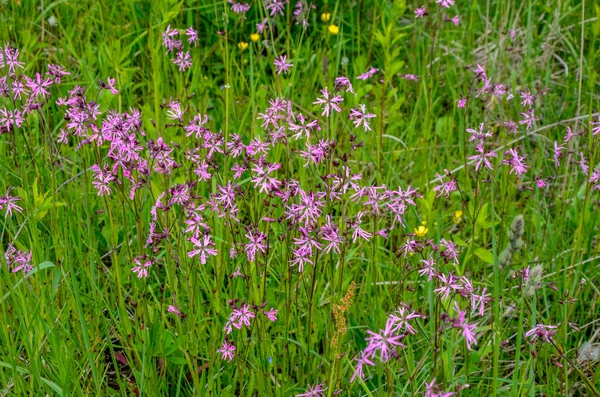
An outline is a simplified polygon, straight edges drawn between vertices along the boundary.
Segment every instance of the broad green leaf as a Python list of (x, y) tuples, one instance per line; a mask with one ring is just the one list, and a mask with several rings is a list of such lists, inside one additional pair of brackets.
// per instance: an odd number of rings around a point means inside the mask
[(495, 263), (494, 262), (494, 257), (492, 253), (488, 250), (480, 247), (481, 248), (476, 248), (474, 252), (476, 256), (477, 256), (485, 262), (491, 264)]

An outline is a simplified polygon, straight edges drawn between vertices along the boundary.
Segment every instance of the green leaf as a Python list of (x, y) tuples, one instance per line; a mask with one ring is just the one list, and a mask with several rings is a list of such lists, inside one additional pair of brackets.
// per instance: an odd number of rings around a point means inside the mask
[(33, 276), (36, 273), (41, 270), (48, 268), (55, 267), (55, 266), (52, 262), (46, 261), (33, 268), (33, 270), (20, 279), (13, 287), (13, 288), (0, 298), (0, 303), (1, 303), (12, 294), (13, 291), (26, 279)]
[(468, 243), (463, 240), (458, 236), (456, 235), (457, 236), (453, 236), (452, 240), (459, 246), (463, 247), (467, 247), (468, 245)]
[(476, 248), (474, 252), (476, 256), (477, 256), (485, 262), (491, 264), (495, 263), (494, 262), (494, 257), (492, 253), (488, 250), (480, 247), (481, 248)]

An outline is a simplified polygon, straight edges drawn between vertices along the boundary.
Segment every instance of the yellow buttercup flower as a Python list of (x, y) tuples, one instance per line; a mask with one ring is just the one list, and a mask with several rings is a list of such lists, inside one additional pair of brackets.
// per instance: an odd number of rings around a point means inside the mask
[(464, 212), (460, 210), (456, 210), (454, 213), (453, 218), (453, 222), (456, 224), (460, 223), (462, 219), (463, 213)]
[(331, 17), (331, 14), (329, 13), (323, 13), (322, 12), (321, 17), (322, 22), (326, 23), (330, 21)]
[(260, 34), (256, 33), (254, 33), (250, 35), (250, 38), (252, 42), (256, 42), (260, 40), (261, 37)]
[(328, 30), (331, 34), (336, 35), (339, 33), (339, 27), (337, 25), (333, 24), (328, 26)]
[(414, 234), (419, 237), (425, 237), (428, 232), (428, 228), (422, 225), (417, 228), (414, 229)]
[(240, 50), (243, 51), (247, 49), (248, 47), (248, 43), (246, 42), (239, 42), (237, 45)]

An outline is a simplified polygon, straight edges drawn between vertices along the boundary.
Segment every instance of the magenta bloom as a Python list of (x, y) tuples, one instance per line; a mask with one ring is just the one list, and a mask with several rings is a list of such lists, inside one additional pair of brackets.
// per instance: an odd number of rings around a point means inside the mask
[(274, 64), (276, 66), (277, 70), (276, 70), (278, 75), (279, 75), (283, 72), (284, 73), (288, 73), (291, 68), (294, 67), (292, 63), (287, 61), (287, 55), (282, 55), (275, 59)]
[(505, 154), (505, 159), (503, 159), (503, 164), (508, 165), (512, 167), (510, 171), (511, 175), (514, 171), (515, 174), (520, 175), (524, 174), (527, 170), (528, 166), (523, 161), (526, 156), (520, 156), (517, 149), (510, 149)]
[(374, 357), (378, 352), (381, 361), (386, 362), (392, 357), (397, 347), (405, 347), (405, 345), (400, 342), (404, 337), (404, 335), (397, 335), (396, 332), (397, 328), (396, 323), (393, 319), (389, 318), (388, 319), (384, 330), (380, 330), (380, 333), (375, 333), (371, 331), (366, 331), (370, 336), (366, 338), (368, 344), (364, 351), (365, 355), (369, 357)]
[(490, 132), (484, 132), (484, 123), (480, 123), (479, 128), (479, 130), (471, 129), (466, 129), (466, 132), (469, 132), (471, 135), (469, 139), (469, 142), (476, 141), (480, 143), (484, 142), (486, 139), (492, 137), (493, 134)]
[(172, 313), (180, 317), (181, 313), (175, 306), (171, 305), (169, 305), (167, 311), (168, 313)]
[(192, 27), (190, 26), (185, 32), (185, 33), (188, 38), (188, 42), (191, 46), (192, 45), (196, 46), (199, 40), (198, 36), (198, 32)]
[(591, 121), (590, 124), (591, 124), (593, 128), (592, 129), (593, 136), (600, 134), (600, 117), (599, 115), (596, 121)]
[(191, 56), (189, 52), (186, 52), (180, 51), (175, 59), (173, 59), (173, 63), (179, 67), (179, 71), (184, 71), (187, 69), (191, 68), (192, 64)]
[(45, 98), (51, 94), (46, 88), (47, 88), (54, 83), (51, 78), (44, 79), (40, 73), (36, 73), (35, 79), (31, 79), (25, 75), (26, 86), (31, 89), (31, 96), (36, 98), (36, 99), (40, 97)]
[(117, 95), (119, 91), (115, 88), (115, 80), (114, 78), (108, 77), (107, 79), (106, 88), (110, 90), (113, 95)]
[(468, 159), (476, 162), (475, 168), (477, 172), (482, 164), (489, 169), (493, 170), (492, 164), (489, 159), (495, 157), (497, 157), (497, 153), (493, 152), (494, 151), (485, 152), (483, 145), (483, 143), (479, 143), (476, 149), (479, 154), (474, 155), (469, 157)]
[(356, 364), (355, 370), (350, 380), (350, 383), (353, 383), (357, 376), (361, 379), (364, 379), (363, 365), (375, 366), (374, 365), (376, 364), (370, 360), (368, 356), (366, 356), (364, 352), (362, 352), (360, 357), (355, 358), (356, 362), (357, 360), (357, 366)]
[(553, 326), (538, 324), (524, 335), (529, 338), (531, 343), (535, 343), (539, 338), (543, 342), (552, 343), (552, 337), (556, 332), (557, 326)]
[(334, 96), (330, 94), (327, 87), (321, 91), (323, 96), (317, 99), (312, 103), (314, 104), (323, 106), (323, 111), (321, 115), (324, 116), (329, 117), (333, 109), (337, 112), (341, 112), (339, 105), (344, 99), (340, 96)]
[(223, 343), (221, 348), (220, 348), (216, 351), (221, 354), (222, 359), (229, 361), (234, 360), (236, 348), (232, 341), (231, 343), (226, 339)]
[(275, 322), (277, 320), (277, 316), (278, 310), (274, 308), (272, 308), (268, 311), (264, 311), (263, 313), (271, 322)]
[(373, 77), (379, 70), (379, 69), (372, 67), (370, 67), (366, 72), (356, 77), (357, 79), (362, 80), (367, 80)]
[(432, 379), (430, 383), (425, 383), (426, 390), (424, 396), (425, 397), (450, 397), (454, 395), (456, 393), (452, 392), (440, 392), (438, 386), (435, 385), (435, 379)]
[(488, 287), (484, 287), (480, 296), (473, 293), (470, 296), (471, 307), (471, 311), (479, 310), (478, 311), (479, 316), (484, 316), (485, 306), (488, 302), (493, 301), (489, 294), (486, 294), (487, 288)]
[(359, 107), (355, 109), (351, 109), (350, 113), (349, 118), (353, 123), (356, 128), (363, 127), (365, 132), (372, 130), (369, 123), (369, 119), (376, 117), (376, 115), (366, 111), (366, 106), (363, 104), (359, 104)]
[[(24, 121), (24, 117), (23, 119), (22, 114), (18, 109), (12, 110), (7, 110), (3, 106), (0, 110), (0, 136), (4, 132), (11, 132), (14, 130), (14, 126), (20, 128)], [(4, 129), (4, 131), (1, 130)]]
[(442, 286), (434, 290), (436, 294), (444, 299), (448, 298), (452, 292), (459, 290), (462, 286), (458, 283), (458, 279), (451, 273), (447, 276), (443, 274), (439, 274), (438, 277), (442, 284)]
[(415, 19), (420, 18), (422, 18), (428, 14), (425, 7), (425, 5), (414, 10), (415, 18)]
[(25, 275), (34, 269), (31, 263), (32, 257), (31, 252), (25, 252), (15, 249), (13, 245), (9, 243), (4, 255), (7, 266), (10, 268), (12, 267), (11, 272), (14, 273), (21, 271)]
[(255, 318), (255, 313), (251, 310), (249, 305), (245, 303), (241, 308), (235, 308), (230, 315), (229, 322), (236, 328), (241, 330), (242, 326), (250, 327), (250, 320)]
[(526, 113), (522, 112), (521, 114), (524, 118), (518, 123), (521, 125), (526, 125), (527, 130), (528, 129), (532, 127), (534, 122), (539, 119), (535, 117), (535, 113), (534, 109), (529, 109)]
[(278, 14), (282, 16), (284, 15), (285, 4), (289, 1), (287, 0), (264, 0), (265, 8), (269, 13), (270, 16), (272, 17)]
[(529, 90), (523, 90), (525, 91), (521, 91), (520, 94), (522, 100), (521, 104), (524, 108), (525, 106), (529, 107), (533, 106), (533, 103), (534, 97), (530, 92)]
[(441, 7), (445, 8), (449, 8), (455, 4), (454, 0), (436, 0), (437, 5), (438, 4), (440, 4)]
[(149, 268), (152, 264), (150, 260), (146, 260), (146, 261), (142, 263), (143, 258), (139, 257), (138, 257), (134, 259), (134, 261), (135, 267), (131, 268), (132, 273), (136, 273), (138, 278), (144, 278), (148, 277), (148, 270)]
[(322, 383), (314, 386), (308, 385), (308, 388), (305, 393), (295, 395), (297, 396), (295, 397), (324, 397), (326, 388), (324, 387), (324, 383)]
[(214, 242), (212, 242), (210, 236), (206, 233), (201, 240), (195, 237), (190, 238), (190, 241), (194, 244), (197, 249), (188, 252), (188, 256), (191, 258), (199, 254), (202, 265), (206, 264), (207, 258), (212, 255), (212, 256), (216, 256), (218, 252), (215, 248), (210, 248), (214, 246)]

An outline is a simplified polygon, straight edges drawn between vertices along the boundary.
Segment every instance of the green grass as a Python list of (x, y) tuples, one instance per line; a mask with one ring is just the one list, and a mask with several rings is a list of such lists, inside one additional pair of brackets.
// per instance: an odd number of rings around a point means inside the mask
[[(294, 0), (286, 6), (285, 14), (269, 21), (269, 28), (259, 42), (249, 40), (258, 22), (268, 15), (261, 1), (254, 1), (245, 19), (231, 12), (227, 1), (31, 1), (0, 2), (0, 42), (18, 48), (27, 76), (46, 72), (48, 63), (63, 65), (71, 74), (51, 88), (49, 103), (28, 115), (22, 127), (0, 136), (0, 196), (10, 187), (24, 211), (9, 217), (0, 209), (0, 259), (10, 243), (22, 251), (31, 251), (34, 268), (26, 277), (0, 260), (0, 395), (114, 396), (289, 396), (304, 393), (307, 386), (325, 382), (326, 396), (424, 395), (426, 381), (463, 396), (597, 395), (600, 386), (598, 360), (584, 360), (578, 350), (585, 341), (594, 345), (599, 331), (599, 192), (587, 180), (598, 166), (598, 136), (593, 137), (589, 122), (598, 118), (600, 8), (591, 0), (458, 1), (447, 11), (427, 1), (428, 17), (415, 20), (413, 10), (426, 3), (421, 0), (317, 1), (306, 30), (293, 23)], [(218, 253), (204, 265), (187, 253), (193, 248), (186, 236), (182, 206), (159, 213), (160, 221), (171, 226), (170, 237), (158, 245), (156, 254), (144, 246), (157, 196), (174, 185), (198, 179), (183, 151), (196, 146), (181, 127), (173, 126), (165, 107), (171, 98), (179, 98), (188, 120), (197, 113), (209, 115), (212, 132), (222, 131), (226, 140), (241, 134), (244, 143), (266, 135), (258, 117), (269, 106), (269, 99), (288, 98), (295, 113), (319, 119), (323, 137), (336, 140), (334, 161), (304, 167), (306, 160), (297, 156), (306, 146), (293, 139), (276, 147), (266, 157), (281, 165), (280, 178), (293, 178), (306, 190), (323, 190), (324, 176), (340, 171), (340, 163), (362, 175), (361, 186), (384, 185), (392, 191), (412, 185), (424, 196), (406, 210), (406, 228), (396, 225), (388, 237), (344, 245), (341, 254), (317, 254), (302, 273), (290, 266), (297, 228), (260, 221), (262, 217), (280, 218), (286, 210), (278, 199), (270, 198), (254, 189), (249, 171), (236, 181), (244, 195), (238, 199), (238, 222), (204, 212)], [(77, 85), (100, 107), (99, 126), (110, 110), (140, 109), (146, 138), (137, 136), (144, 145), (160, 137), (169, 145), (179, 145), (174, 158), (183, 165), (169, 177), (154, 173), (134, 200), (126, 200), (130, 183), (112, 185), (112, 195), (98, 197), (93, 182), (92, 165), (102, 163), (109, 146), (56, 144), (60, 129), (67, 129), (63, 108), (54, 104)], [(470, 352), (463, 338), (444, 318), (456, 317), (453, 301), (467, 309), (468, 298), (439, 299), (433, 290), (440, 286), (417, 274), (420, 262), (434, 251), (429, 247), (406, 258), (399, 252), (408, 235), (425, 222), (428, 238), (438, 245), (442, 238), (460, 245), (459, 265), (438, 260), (439, 271), (469, 277), (477, 290), (486, 287), (492, 298), (483, 317), (470, 315), (468, 321), (475, 323), (478, 342)], [(386, 319), (403, 302), (427, 316), (413, 323), (418, 332), (402, 340), (407, 346), (388, 362), (365, 369), (365, 379), (349, 383), (369, 330), (384, 329)], [(227, 300), (239, 299), (267, 307), (258, 311), (252, 327), (233, 331), (230, 337), (236, 343), (236, 359), (224, 362), (217, 352), (224, 340), (224, 326), (231, 311)], [(192, 69), (181, 73), (165, 53), (160, 34), (169, 26), (182, 30), (192, 26), (199, 31), (199, 46), (190, 48)], [(498, 150), (493, 171), (476, 171), (467, 158), (476, 153), (465, 130), (483, 123), (493, 133), (485, 148)], [(473, 70), (480, 63), (493, 83), (503, 83), (516, 97), (512, 100), (480, 100), (472, 92), (464, 110), (455, 103), (476, 85)], [(269, 248), (255, 263), (228, 256), (232, 242), (244, 241), (245, 227), (253, 225), (269, 235)], [(346, 76), (352, 81), (356, 95), (344, 92), (343, 113), (321, 118), (321, 111), (313, 102), (327, 86), (332, 92), (336, 76)], [(199, 203), (231, 179), (234, 160), (217, 154), (211, 182), (199, 182), (194, 189)], [(539, 120), (528, 130), (520, 126), (515, 136), (502, 125), (507, 119), (518, 123), (523, 111), (519, 91), (546, 92), (533, 105)], [(361, 207), (347, 197), (342, 203), (327, 201), (324, 211), (350, 234), (346, 221), (354, 221)], [(516, 215), (523, 215), (523, 249), (515, 253), (504, 267), (502, 257)], [(503, 151), (517, 147), (526, 156), (527, 174), (517, 177), (502, 165)], [(371, 133), (356, 129), (348, 119), (349, 109), (363, 104), (374, 114)], [(559, 326), (552, 343), (531, 344), (524, 334), (538, 323)], [(456, 179), (459, 189), (446, 198), (435, 198), (435, 176), (449, 170)], [(568, 144), (559, 167), (553, 164), (553, 142), (562, 140), (568, 126), (581, 134)], [(131, 271), (134, 257), (148, 253), (154, 261), (147, 278), (138, 279)], [(354, 299), (343, 315), (346, 334), (332, 313), (355, 281)], [(544, 270), (538, 285), (522, 285), (519, 271), (538, 266)], [(285, 53), (294, 65), (289, 74), (274, 74), (273, 59)], [(366, 215), (362, 227), (373, 234), (392, 222)], [(115, 78), (119, 95), (98, 88), (98, 79)], [(380, 69), (372, 80), (360, 81), (355, 78), (373, 66)], [(259, 311), (277, 307), (278, 321), (271, 323)], [(580, 151), (591, 171), (586, 176), (578, 165)], [(0, 109), (22, 105), (2, 96)], [(545, 177), (549, 187), (538, 189), (534, 183), (536, 177)], [(168, 305), (177, 305), (182, 317), (167, 312)], [(329, 34), (328, 23), (339, 26), (339, 35)], [(461, 15), (458, 26), (443, 19)], [(246, 278), (229, 277), (239, 267)], [(331, 22), (321, 21), (321, 13), (331, 13)], [(418, 75), (416, 83), (398, 75)], [(364, 147), (354, 150), (352, 144), (362, 142)]]

